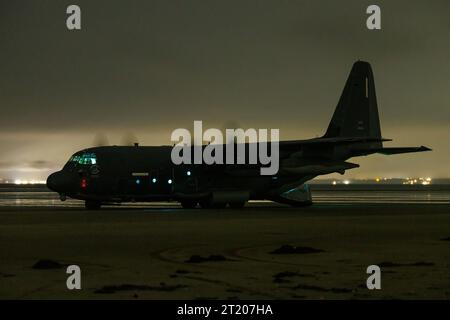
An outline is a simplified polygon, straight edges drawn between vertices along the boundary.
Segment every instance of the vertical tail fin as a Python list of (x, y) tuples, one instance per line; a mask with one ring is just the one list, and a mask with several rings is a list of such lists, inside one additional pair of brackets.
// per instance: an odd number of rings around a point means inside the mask
[[(339, 101), (324, 137), (358, 137), (381, 138), (380, 124), (379, 120), (373, 73), (369, 63), (357, 60), (354, 64), (350, 73)], [(381, 148), (381, 142), (377, 143)]]

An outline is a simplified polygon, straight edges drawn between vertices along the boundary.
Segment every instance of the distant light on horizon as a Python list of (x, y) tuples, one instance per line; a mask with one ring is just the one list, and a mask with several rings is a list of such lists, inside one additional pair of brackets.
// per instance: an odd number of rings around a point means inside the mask
[(401, 184), (407, 184), (412, 185), (416, 184), (429, 185), (432, 183), (432, 178), (430, 177), (425, 178), (421, 177), (419, 178), (408, 178)]
[[(44, 184), (47, 182), (44, 180), (29, 180), (15, 179), (14, 182), (14, 184), (19, 185), (27, 185), (32, 184), (30, 185), (39, 184)], [(8, 183), (8, 181), (5, 182)]]

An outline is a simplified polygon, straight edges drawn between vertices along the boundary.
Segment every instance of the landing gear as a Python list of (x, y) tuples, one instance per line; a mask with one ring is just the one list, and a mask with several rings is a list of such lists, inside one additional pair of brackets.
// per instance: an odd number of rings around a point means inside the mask
[(202, 199), (204, 200), (200, 200), (199, 203), (200, 207), (203, 209), (211, 208), (210, 201), (207, 199)]
[(86, 200), (85, 203), (85, 208), (89, 210), (99, 210), (101, 207), (101, 203), (100, 201), (92, 200)]
[(193, 200), (183, 200), (185, 201), (181, 201), (181, 206), (185, 209), (192, 209), (196, 208), (197, 204), (197, 201)]
[(226, 207), (227, 203), (215, 203), (211, 205), (211, 208), (218, 209), (222, 209)]
[(204, 209), (222, 209), (227, 207), (227, 205), (231, 208), (236, 209), (243, 208), (245, 205), (246, 201), (242, 201), (228, 202), (229, 203), (223, 202), (213, 202), (209, 199), (199, 200), (200, 207)]
[(199, 201), (200, 207), (203, 209), (221, 209), (226, 207), (227, 203), (219, 202), (214, 202), (209, 198), (207, 199), (203, 199)]
[(307, 207), (312, 205), (314, 203), (311, 201), (305, 201), (301, 202), (294, 202), (288, 203), (293, 207)]
[(240, 201), (236, 202), (230, 202), (229, 204), (230, 208), (236, 209), (243, 208), (245, 205), (246, 201)]

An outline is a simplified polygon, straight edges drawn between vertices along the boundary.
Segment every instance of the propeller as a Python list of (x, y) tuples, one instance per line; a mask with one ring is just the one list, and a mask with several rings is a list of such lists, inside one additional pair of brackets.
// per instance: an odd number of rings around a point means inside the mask
[(93, 145), (96, 147), (107, 146), (109, 145), (109, 141), (106, 135), (107, 134), (101, 133), (96, 133), (93, 140)]
[[(222, 127), (222, 132), (224, 139), (226, 139), (225, 143), (232, 143), (233, 141), (227, 141), (229, 140), (226, 136), (226, 129), (236, 129), (241, 128), (243, 129), (237, 121), (233, 120), (227, 120)], [(234, 140), (235, 143), (237, 139), (237, 138), (235, 136)]]
[(124, 133), (121, 139), (121, 145), (129, 146), (133, 146), (135, 143), (139, 143), (139, 141), (136, 135), (131, 131), (128, 131)]

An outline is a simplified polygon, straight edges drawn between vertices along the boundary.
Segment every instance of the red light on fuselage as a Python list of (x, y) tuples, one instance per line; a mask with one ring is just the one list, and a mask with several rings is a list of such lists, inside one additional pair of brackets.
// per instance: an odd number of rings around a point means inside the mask
[(83, 188), (83, 189), (87, 187), (87, 182), (86, 178), (82, 178), (81, 181), (80, 186), (81, 184), (81, 188)]

